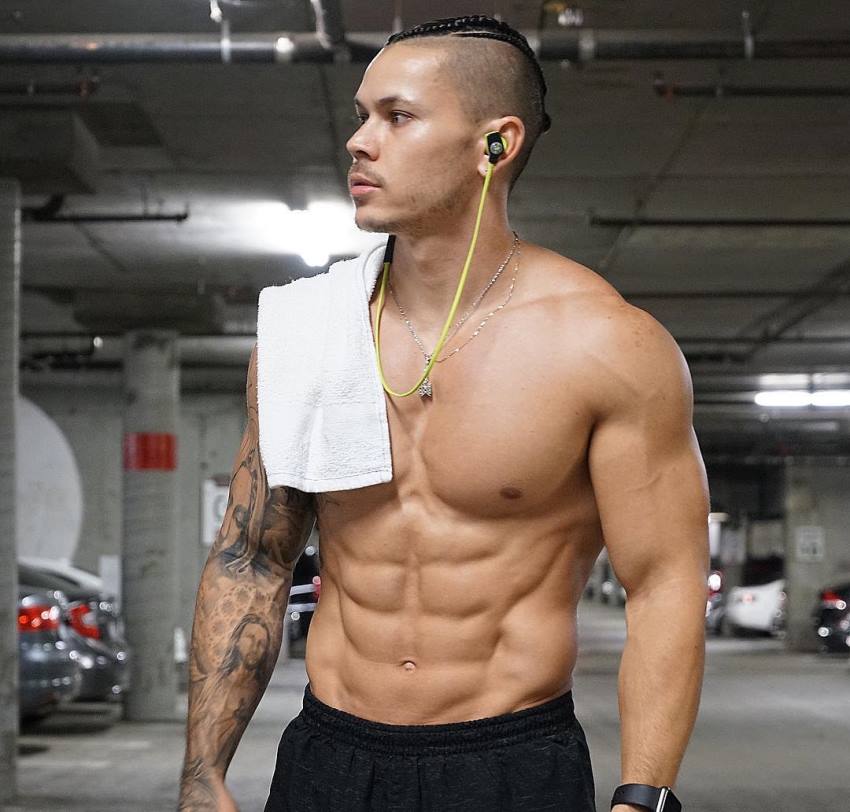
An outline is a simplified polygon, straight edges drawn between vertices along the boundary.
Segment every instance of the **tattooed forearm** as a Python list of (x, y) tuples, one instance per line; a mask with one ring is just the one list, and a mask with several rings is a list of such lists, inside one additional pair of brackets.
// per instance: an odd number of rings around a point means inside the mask
[(269, 489), (259, 451), (256, 394), (256, 349), (249, 367), (247, 392), (248, 420), (232, 475), (228, 504), (222, 526), (203, 570), (196, 603), (189, 667), (189, 701), (186, 754), (181, 781), (179, 810), (235, 809), (224, 785), (224, 776), (243, 733), (260, 700), (274, 669), (282, 640), (283, 622), (294, 566), (311, 532), (316, 510), (314, 496), (288, 487)]

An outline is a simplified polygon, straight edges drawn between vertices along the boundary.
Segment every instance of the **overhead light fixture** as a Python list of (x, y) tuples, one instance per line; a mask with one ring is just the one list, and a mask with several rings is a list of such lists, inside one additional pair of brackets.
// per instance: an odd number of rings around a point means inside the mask
[(808, 391), (794, 390), (773, 390), (760, 392), (756, 394), (754, 399), (756, 404), (760, 406), (773, 407), (804, 407), (811, 404), (811, 395)]
[(822, 407), (845, 407), (850, 406), (850, 390), (824, 390), (812, 393), (811, 399), (812, 405)]
[(247, 247), (280, 254), (298, 254), (307, 266), (317, 268), (327, 266), (331, 256), (355, 256), (386, 237), (360, 231), (355, 225), (353, 205), (349, 202), (328, 200), (311, 202), (306, 209), (293, 210), (280, 200), (268, 200), (239, 203), (239, 215), (232, 220), (240, 223), (244, 243)]
[(812, 392), (801, 390), (777, 390), (763, 391), (756, 394), (754, 398), (755, 403), (760, 406), (781, 408), (786, 407), (790, 408), (812, 406), (827, 408), (840, 408), (850, 406), (850, 390), (841, 390), (837, 389)]

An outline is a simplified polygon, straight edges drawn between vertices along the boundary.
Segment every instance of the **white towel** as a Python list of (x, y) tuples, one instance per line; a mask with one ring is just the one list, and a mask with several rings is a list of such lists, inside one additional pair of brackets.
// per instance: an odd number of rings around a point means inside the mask
[(393, 477), (386, 403), (375, 356), (368, 304), (381, 269), (385, 245), (381, 244), (353, 259), (335, 263), (326, 273), (261, 290), (258, 305), (257, 348), (258, 411), (260, 451), (270, 487), (289, 486), (309, 492), (352, 489), (390, 481)]

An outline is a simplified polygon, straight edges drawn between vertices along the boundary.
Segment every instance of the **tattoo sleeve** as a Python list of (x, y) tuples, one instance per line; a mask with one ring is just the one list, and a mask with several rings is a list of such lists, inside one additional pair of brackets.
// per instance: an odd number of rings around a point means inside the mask
[(308, 539), (316, 512), (314, 496), (289, 487), (269, 488), (260, 455), (257, 410), (255, 346), (249, 362), (247, 388), (247, 423), (232, 474), (228, 503), (222, 525), (203, 570), (196, 601), (189, 666), (189, 702), (185, 759), (181, 778), (179, 811), (217, 810), (226, 772), (242, 735), (261, 698), (275, 666), (282, 640), (283, 622), (295, 564)]

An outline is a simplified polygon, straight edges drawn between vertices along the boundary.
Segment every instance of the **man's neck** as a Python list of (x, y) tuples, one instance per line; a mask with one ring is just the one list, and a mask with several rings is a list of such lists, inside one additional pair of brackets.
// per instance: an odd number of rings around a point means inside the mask
[[(433, 335), (439, 333), (450, 311), (470, 245), (474, 222), (470, 220), (439, 233), (411, 236), (399, 235), (396, 241), (390, 275), (390, 281), (398, 299), (419, 332)], [(478, 296), (510, 253), (514, 238), (505, 218), (489, 220), (485, 219), (482, 223), (476, 248), (454, 321), (458, 319)], [(507, 267), (494, 287), (501, 287), (502, 277), (511, 278)], [(385, 305), (396, 307), (389, 294)]]

